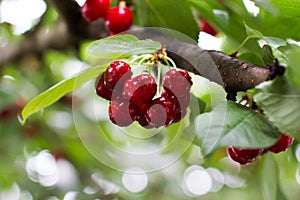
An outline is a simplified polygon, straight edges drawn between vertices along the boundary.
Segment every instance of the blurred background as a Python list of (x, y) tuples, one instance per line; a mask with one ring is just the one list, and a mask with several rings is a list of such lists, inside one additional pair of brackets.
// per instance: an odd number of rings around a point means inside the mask
[[(220, 149), (205, 157), (201, 155), (199, 147), (187, 144), (180, 140), (175, 143), (185, 150), (179, 154), (174, 154), (172, 148), (156, 156), (154, 160), (142, 160), (145, 166), (156, 166), (168, 159), (171, 163), (151, 172), (139, 167), (120, 170), (116, 167), (107, 166), (107, 162), (101, 162), (101, 156), (94, 155), (99, 151), (99, 155), (106, 154), (106, 145), (101, 143), (93, 149), (89, 149), (89, 140), (82, 140), (82, 137), (96, 135), (95, 125), (108, 135), (108, 141), (120, 147), (130, 150), (143, 151), (134, 147), (143, 147), (133, 141), (128, 141), (122, 132), (109, 122), (107, 112), (108, 103), (96, 97), (94, 93), (94, 82), (92, 81), (76, 92), (65, 96), (52, 106), (32, 116), (25, 125), (21, 126), (20, 113), (26, 102), (56, 83), (73, 75), (88, 66), (82, 58), (85, 47), (90, 41), (88, 37), (83, 41), (72, 46), (63, 38), (58, 42), (43, 44), (43, 37), (56, 34), (58, 38), (65, 30), (66, 24), (62, 23), (61, 14), (58, 10), (59, 4), (42, 0), (0, 0), (0, 200), (23, 200), (42, 199), (51, 200), (62, 199), (66, 200), (79, 199), (161, 199), (165, 200), (186, 199), (224, 200), (243, 199), (272, 199), (275, 192), (278, 200), (288, 199), (292, 200), (300, 198), (300, 148), (296, 142), (288, 151), (275, 155), (268, 154), (256, 161), (246, 166), (241, 166), (227, 157), (225, 149)], [(200, 31), (199, 44), (204, 49), (226, 50), (234, 48), (232, 44), (226, 46), (226, 34), (220, 33), (215, 37)], [(148, 143), (149, 149), (162, 145), (174, 137), (173, 133), (181, 129), (175, 125), (170, 131)], [(241, 1), (249, 15), (256, 16), (259, 12), (259, 8), (250, 0)], [(129, 161), (127, 157), (117, 156), (114, 162), (125, 163)], [(108, 36), (107, 30), (103, 30), (99, 36)], [(35, 37), (36, 44), (30, 43), (30, 36)], [(78, 5), (83, 5), (84, 0), (77, 0)], [(28, 43), (19, 43), (28, 39)], [(208, 91), (205, 95), (211, 95)], [(225, 94), (214, 94), (221, 96)], [(100, 24), (104, 22), (95, 22)]]

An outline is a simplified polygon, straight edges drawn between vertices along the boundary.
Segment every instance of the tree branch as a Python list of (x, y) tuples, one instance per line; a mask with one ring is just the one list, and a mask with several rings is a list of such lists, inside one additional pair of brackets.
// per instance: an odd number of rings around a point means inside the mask
[(24, 56), (32, 54), (39, 54), (49, 49), (65, 49), (69, 48), (71, 44), (69, 35), (67, 34), (67, 30), (64, 23), (60, 22), (54, 28), (50, 29), (39, 29), (35, 31), (31, 34), (27, 34), (23, 40), (14, 42), (15, 43), (10, 43), (6, 46), (0, 48), (0, 69), (5, 65), (14, 61), (18, 60)]

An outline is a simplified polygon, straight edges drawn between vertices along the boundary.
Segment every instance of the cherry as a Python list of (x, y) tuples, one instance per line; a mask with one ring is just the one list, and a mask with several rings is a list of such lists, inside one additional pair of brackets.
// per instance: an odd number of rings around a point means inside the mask
[(130, 100), (130, 102), (139, 106), (140, 105), (150, 102), (156, 93), (157, 85), (154, 78), (150, 75), (148, 74), (142, 74), (135, 77), (129, 79), (125, 81), (124, 88), (124, 97)]
[(114, 34), (115, 34), (128, 30), (128, 28), (132, 25), (133, 19), (133, 15), (130, 9), (125, 6), (118, 6), (108, 10), (108, 11), (105, 18), (105, 23), (108, 29)]
[(188, 95), (192, 84), (193, 84), (191, 78), (187, 72), (185, 70), (181, 70), (171, 69), (164, 75), (163, 79), (162, 84), (165, 90), (170, 94), (176, 97), (183, 97)]
[(277, 153), (282, 152), (287, 150), (292, 143), (293, 142), (293, 138), (292, 138), (288, 136), (283, 133), (281, 133), (281, 136), (276, 143), (272, 146), (266, 149), (268, 151), (272, 151), (270, 152)]
[(180, 111), (176, 110), (175, 116), (172, 123), (175, 123), (180, 121), (186, 114), (186, 109), (181, 109)]
[(108, 10), (109, 10), (111, 1), (109, 0), (87, 0), (81, 9), (82, 14), (85, 19), (90, 22), (94, 21), (102, 17), (105, 17)]
[(246, 149), (238, 148), (230, 146), (231, 147), (227, 147), (227, 153), (230, 157), (233, 160), (240, 163), (241, 164), (246, 164), (255, 160), (256, 160), (256, 158), (264, 152), (264, 149)]
[(98, 81), (97, 80), (96, 91), (97, 95), (107, 100), (111, 100), (113, 91), (111, 88), (106, 85), (104, 78), (104, 74), (103, 73)]
[(111, 101), (109, 107), (109, 117), (112, 122), (117, 125), (122, 127), (127, 126), (128, 126), (132, 123), (133, 123), (135, 115), (136, 115), (135, 110), (133, 107), (131, 107), (128, 100), (120, 99), (115, 99)]
[(107, 69), (105, 73), (105, 80), (108, 87), (113, 88), (118, 84), (122, 90), (124, 82), (132, 76), (131, 68), (126, 62), (120, 61), (116, 61), (112, 63), (111, 63)]
[(189, 104), (190, 100), (190, 96), (189, 94), (183, 97), (177, 97), (173, 96), (167, 92), (165, 91), (163, 91), (161, 95), (162, 96), (166, 98), (171, 100), (173, 103), (175, 107), (175, 115), (172, 123), (175, 123), (181, 120), (186, 114), (186, 110)]
[(203, 21), (201, 28), (200, 27), (201, 31), (202, 31), (209, 34), (213, 36), (217, 35), (218, 32), (206, 21)]
[(147, 103), (148, 104), (143, 104), (139, 106), (137, 106), (134, 104), (131, 105), (135, 105), (135, 119), (142, 127), (150, 129), (151, 128), (153, 128), (153, 126), (147, 121), (146, 116), (145, 116), (148, 109), (150, 105)]
[(175, 116), (175, 106), (172, 100), (162, 96), (152, 101), (148, 110), (147, 109), (146, 117), (147, 121), (154, 127), (157, 128), (164, 125), (169, 125), (173, 120)]
[(172, 100), (175, 106), (177, 112), (178, 111), (183, 110), (187, 108), (190, 102), (190, 96), (188, 93), (186, 96), (180, 97), (172, 96), (174, 95), (167, 93), (169, 92), (163, 91), (161, 95), (161, 96), (166, 98)]

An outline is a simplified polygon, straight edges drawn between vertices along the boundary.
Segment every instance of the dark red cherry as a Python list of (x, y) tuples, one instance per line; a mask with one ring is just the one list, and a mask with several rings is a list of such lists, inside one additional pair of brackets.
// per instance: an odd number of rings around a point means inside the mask
[(116, 61), (112, 63), (111, 63), (107, 69), (105, 73), (105, 80), (108, 87), (115, 89), (116, 84), (118, 88), (122, 90), (124, 82), (132, 76), (131, 68), (126, 62), (120, 61)]
[(202, 31), (209, 34), (213, 36), (217, 35), (218, 32), (206, 21), (203, 21), (201, 28), (201, 32)]
[(133, 123), (134, 119), (133, 120), (135, 113), (134, 109), (131, 108), (128, 100), (120, 99), (115, 99), (111, 101), (109, 107), (109, 117), (112, 122), (117, 125), (122, 127), (127, 126), (128, 126)]
[(110, 87), (107, 86), (104, 80), (104, 74), (102, 74), (99, 79), (96, 85), (96, 91), (97, 95), (107, 100), (111, 100), (113, 91)]
[(151, 75), (147, 74), (142, 74), (135, 77), (129, 79), (125, 82), (124, 87), (124, 97), (130, 100), (130, 102), (139, 106), (146, 103), (150, 102), (156, 93), (157, 87), (155, 80)]
[(292, 143), (294, 139), (288, 136), (283, 133), (281, 133), (281, 136), (276, 143), (272, 146), (266, 149), (266, 150), (271, 151), (275, 153), (277, 153), (285, 151), (289, 148)]
[(109, 31), (110, 30), (113, 34), (117, 34), (124, 31), (128, 30), (131, 25), (132, 25), (133, 19), (133, 15), (130, 9), (125, 6), (118, 6), (108, 10), (108, 11), (105, 18), (105, 23)]
[(182, 109), (178, 111), (179, 110), (176, 110), (175, 115), (175, 116), (172, 123), (174, 123), (179, 122), (186, 114), (187, 109), (186, 111), (186, 109)]
[(149, 123), (154, 127), (157, 128), (164, 125), (167, 126), (172, 122), (175, 116), (175, 106), (172, 100), (166, 98), (162, 96), (158, 98), (154, 100), (153, 100), (148, 109), (146, 114), (146, 118)]
[(109, 9), (111, 1), (109, 0), (87, 0), (81, 9), (82, 14), (85, 19), (90, 22), (94, 21), (102, 17), (105, 17), (107, 12)]
[(187, 95), (183, 97), (176, 97), (169, 94), (165, 91), (163, 91), (161, 95), (162, 96), (173, 101), (173, 103), (175, 107), (175, 116), (172, 123), (175, 123), (179, 121), (186, 115), (186, 111), (188, 106), (190, 102), (190, 94)]
[(235, 161), (240, 163), (241, 164), (246, 164), (251, 162), (257, 159), (257, 157), (263, 153), (264, 151), (264, 149), (246, 149), (238, 148), (230, 146), (231, 147), (227, 147), (227, 153), (230, 158)]
[(190, 94), (185, 95), (187, 96), (180, 97), (172, 96), (174, 95), (167, 93), (169, 92), (163, 91), (161, 95), (162, 96), (173, 101), (176, 109), (176, 111), (185, 110), (188, 106), (190, 102)]
[(176, 97), (180, 97), (187, 96), (192, 85), (193, 84), (191, 78), (188, 73), (184, 70), (171, 69), (164, 75), (163, 79), (162, 84), (165, 90), (170, 94)]

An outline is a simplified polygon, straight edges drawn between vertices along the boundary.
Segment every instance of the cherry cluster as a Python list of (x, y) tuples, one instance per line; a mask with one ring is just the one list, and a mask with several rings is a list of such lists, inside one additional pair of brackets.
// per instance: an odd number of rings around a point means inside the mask
[(104, 18), (107, 29), (111, 32), (111, 35), (117, 34), (124, 31), (128, 30), (128, 28), (132, 25), (133, 19), (133, 15), (130, 9), (127, 7), (125, 2), (120, 2), (120, 4), (114, 8), (110, 8), (111, 1), (109, 0), (87, 0), (83, 6), (82, 5), (81, 11), (83, 16), (87, 21), (92, 22), (101, 18)]
[(294, 139), (288, 136), (283, 133), (281, 133), (281, 136), (276, 143), (272, 146), (268, 148), (262, 149), (245, 149), (234, 147), (231, 146), (227, 148), (227, 153), (231, 159), (242, 164), (246, 164), (251, 162), (255, 160), (261, 155), (268, 152), (279, 153), (287, 150), (292, 143)]
[(192, 85), (192, 80), (188, 73), (184, 70), (172, 69), (165, 73), (161, 84), (163, 89), (157, 98), (157, 94), (158, 86), (154, 77), (147, 73), (143, 73), (136, 76), (132, 77), (133, 74), (130, 67), (126, 62), (120, 61), (115, 61), (109, 65), (105, 72), (101, 75), (96, 84), (96, 92), (98, 96), (110, 101), (109, 108), (109, 119), (115, 124), (122, 127), (127, 126), (136, 121), (142, 126), (146, 128), (157, 128), (162, 126), (166, 126), (179, 121), (185, 116), (190, 100), (190, 94), (189, 92)]

